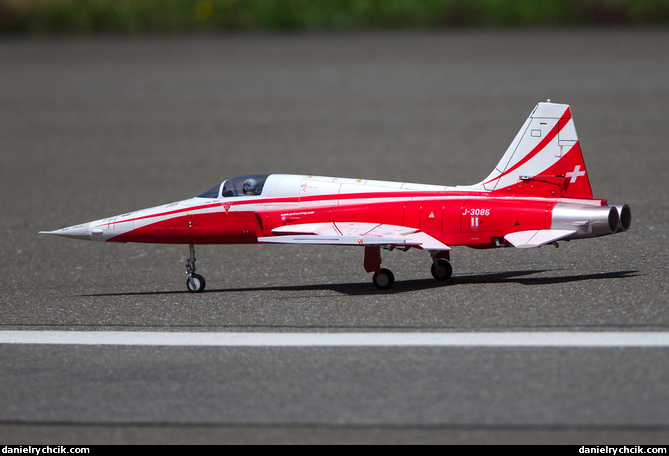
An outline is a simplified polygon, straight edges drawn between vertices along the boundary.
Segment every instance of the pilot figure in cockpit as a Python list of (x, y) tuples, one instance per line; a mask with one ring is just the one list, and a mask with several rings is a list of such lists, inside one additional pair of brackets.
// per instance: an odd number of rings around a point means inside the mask
[(244, 181), (243, 185), (243, 189), (244, 195), (257, 195), (258, 183), (255, 179), (249, 178)]

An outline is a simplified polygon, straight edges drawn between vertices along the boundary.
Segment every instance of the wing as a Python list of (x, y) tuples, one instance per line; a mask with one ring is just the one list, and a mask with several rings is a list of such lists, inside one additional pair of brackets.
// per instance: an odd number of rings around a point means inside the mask
[(575, 230), (558, 230), (546, 229), (544, 230), (533, 230), (516, 232), (508, 234), (504, 237), (507, 242), (511, 243), (514, 247), (521, 248), (526, 248), (539, 247), (565, 238), (575, 233)]
[(414, 228), (391, 225), (368, 223), (334, 222), (330, 223), (317, 223), (290, 225), (279, 227), (272, 230), (274, 236), (257, 238), (259, 242), (266, 243), (310, 244), (323, 245), (353, 245), (407, 247), (413, 247), (425, 250), (434, 250), (447, 251), (451, 248), (429, 235)]

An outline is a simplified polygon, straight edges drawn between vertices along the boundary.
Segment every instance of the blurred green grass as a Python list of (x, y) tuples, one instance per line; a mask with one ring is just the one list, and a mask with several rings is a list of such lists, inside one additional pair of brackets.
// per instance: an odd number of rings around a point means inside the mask
[(110, 33), (117, 34), (173, 33), (341, 31), (383, 29), (435, 29), (453, 27), (515, 27), (609, 25), (669, 25), (669, 0), (370, 0), (0, 0), (0, 33), (37, 35)]

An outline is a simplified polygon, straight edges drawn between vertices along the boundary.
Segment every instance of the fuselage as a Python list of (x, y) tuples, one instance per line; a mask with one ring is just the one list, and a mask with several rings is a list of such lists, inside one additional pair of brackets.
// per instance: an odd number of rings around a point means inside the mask
[[(329, 177), (273, 174), (251, 176), (263, 184), (257, 194), (243, 194), (239, 183), (248, 176), (228, 180), (202, 195), (182, 201), (97, 220), (77, 227), (69, 227), (69, 236), (102, 241), (183, 244), (248, 244), (258, 242), (259, 237), (273, 236), (273, 229), (291, 225), (336, 222), (383, 224), (415, 228), (450, 246), (462, 245), (477, 248), (505, 246), (504, 237), (509, 232), (556, 228), (555, 209), (573, 209), (579, 213), (600, 208), (607, 213), (606, 199), (589, 199), (526, 197), (521, 194), (501, 195), (497, 193), (476, 191), (467, 188)], [(586, 230), (577, 237), (593, 235)], [(619, 222), (606, 220), (608, 224)]]

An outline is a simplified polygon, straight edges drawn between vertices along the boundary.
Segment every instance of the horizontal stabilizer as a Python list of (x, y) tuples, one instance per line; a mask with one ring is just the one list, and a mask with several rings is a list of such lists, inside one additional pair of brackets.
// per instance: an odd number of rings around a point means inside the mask
[(314, 223), (283, 226), (272, 230), (274, 236), (257, 238), (259, 242), (268, 243), (311, 244), (320, 245), (365, 245), (414, 247), (426, 250), (434, 250), (447, 251), (451, 248), (432, 237), (414, 228), (370, 223), (363, 223), (336, 222), (332, 223)]
[(545, 230), (533, 230), (516, 232), (508, 234), (504, 237), (505, 240), (517, 248), (526, 248), (539, 247), (565, 238), (577, 232), (574, 230), (553, 230), (547, 229)]

